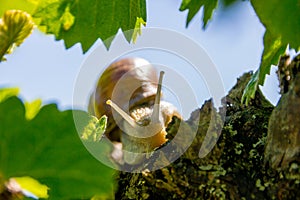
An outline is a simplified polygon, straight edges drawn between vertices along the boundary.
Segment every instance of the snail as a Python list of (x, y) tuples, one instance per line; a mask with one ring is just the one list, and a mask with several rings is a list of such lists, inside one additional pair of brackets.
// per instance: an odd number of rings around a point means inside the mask
[(89, 112), (99, 118), (105, 114), (108, 118), (107, 127), (105, 134), (107, 138), (116, 143), (121, 142), (123, 151), (123, 159), (126, 164), (137, 164), (145, 159), (145, 154), (151, 152), (162, 145), (167, 141), (166, 136), (167, 135), (166, 128), (171, 121), (173, 117), (182, 118), (176, 108), (170, 103), (160, 100), (161, 96), (161, 88), (164, 72), (161, 72), (158, 80), (156, 69), (147, 61), (141, 58), (126, 58), (117, 61), (108, 66), (99, 78), (96, 88), (90, 97), (89, 108)]

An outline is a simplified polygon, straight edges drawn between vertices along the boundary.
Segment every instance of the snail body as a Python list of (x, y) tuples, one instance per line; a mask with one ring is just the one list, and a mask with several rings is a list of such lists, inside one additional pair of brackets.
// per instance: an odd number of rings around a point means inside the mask
[(133, 164), (139, 163), (144, 157), (142, 153), (148, 153), (159, 147), (167, 141), (166, 137), (167, 133), (165, 129), (174, 117), (182, 118), (174, 106), (168, 102), (160, 101), (163, 72), (161, 72), (158, 80), (156, 69), (147, 61), (140, 58), (126, 58), (115, 62), (107, 67), (100, 77), (95, 90), (90, 97), (89, 112), (99, 118), (103, 115), (108, 116), (108, 122), (105, 134), (112, 142), (122, 142), (123, 154), (123, 158), (126, 163)]

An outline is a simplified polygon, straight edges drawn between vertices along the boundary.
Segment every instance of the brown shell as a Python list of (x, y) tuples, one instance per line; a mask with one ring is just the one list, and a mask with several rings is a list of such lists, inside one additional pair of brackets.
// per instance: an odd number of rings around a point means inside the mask
[[(89, 107), (89, 111), (96, 115), (98, 118), (105, 114), (108, 118), (108, 124), (106, 133), (107, 137), (113, 141), (120, 141), (120, 131), (116, 124), (112, 114), (111, 107), (105, 103), (109, 99), (113, 99), (118, 106), (125, 110), (131, 109), (137, 105), (152, 102), (154, 101), (156, 93), (158, 80), (157, 73), (154, 67), (149, 64), (146, 60), (139, 58), (126, 58), (117, 61), (108, 66), (99, 79), (95, 92), (91, 95)], [(132, 91), (132, 88), (135, 88), (131, 96), (130, 91)], [(117, 92), (115, 91), (117, 85)]]

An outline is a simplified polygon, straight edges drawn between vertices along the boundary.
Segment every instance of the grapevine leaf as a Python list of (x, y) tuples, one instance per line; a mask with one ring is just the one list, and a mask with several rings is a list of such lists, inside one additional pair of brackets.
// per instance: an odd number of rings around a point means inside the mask
[(272, 33), (272, 35), (280, 37), (283, 44), (289, 44), (290, 48), (299, 49), (300, 45), (300, 14), (299, 9), (300, 11), (300, 5), (299, 0), (268, 0), (264, 1), (258, 0), (252, 0), (251, 2), (260, 20), (265, 27), (268, 32)]
[(272, 36), (268, 30), (265, 34), (264, 39), (264, 49), (262, 58), (259, 70), (259, 74), (258, 83), (259, 85), (263, 85), (267, 74), (270, 74), (271, 65), (277, 65), (280, 57), (285, 51), (287, 47), (287, 43), (283, 42), (280, 36)]
[[(74, 16), (70, 13), (70, 4), (64, 4), (63, 3), (64, 7), (61, 5), (63, 1), (59, 0), (47, 0), (45, 1), (40, 1), (33, 15), (33, 16), (37, 18), (41, 18), (41, 22), (40, 25), (44, 25), (47, 26), (46, 31), (57, 36), (61, 30), (65, 30), (64, 29), (65, 24), (70, 24), (70, 29), (74, 22)], [(73, 16), (73, 17), (73, 23), (71, 19), (66, 21), (66, 16), (67, 16), (69, 15)], [(72, 17), (67, 17), (67, 18), (72, 18)]]
[(202, 6), (204, 11), (203, 18), (203, 29), (205, 29), (209, 21), (210, 20), (211, 20), (214, 10), (216, 9), (218, 4), (218, 0), (183, 0), (182, 2), (179, 10), (182, 11), (188, 10), (188, 14), (186, 23), (186, 27), (188, 27), (189, 24), (194, 17), (199, 11), (201, 8)]
[(248, 104), (252, 97), (254, 98), (258, 85), (263, 85), (265, 80), (266, 75), (270, 73), (271, 65), (277, 65), (280, 57), (285, 51), (288, 44), (290, 48), (300, 50), (300, 36), (299, 38), (300, 30), (300, 4), (298, 0), (289, 0), (283, 1), (277, 0), (273, 1), (269, 0), (265, 1), (253, 0), (251, 2), (260, 20), (265, 27), (266, 28), (266, 32), (264, 36), (264, 49), (262, 57), (260, 66), (258, 70), (253, 76), (249, 83), (245, 89), (242, 99), (242, 103)]
[(254, 98), (258, 85), (263, 85), (266, 77), (266, 75), (270, 74), (271, 66), (272, 65), (277, 65), (280, 57), (285, 51), (287, 47), (287, 44), (282, 41), (281, 37), (277, 36), (278, 37), (271, 35), (270, 31), (266, 31), (265, 35), (264, 36), (264, 50), (259, 69), (253, 74), (251, 79), (247, 85), (244, 91), (242, 98), (242, 103), (249, 104), (250, 100)]
[[(123, 32), (133, 30), (136, 26), (136, 21), (140, 18), (146, 21), (146, 6), (145, 0), (131, 0), (127, 1), (121, 0), (80, 0), (76, 1), (64, 0), (46, 0), (40, 2), (33, 16), (37, 18), (41, 18), (41, 25), (45, 25), (47, 28), (46, 32), (54, 34), (58, 40), (63, 39), (67, 48), (69, 48), (77, 43), (81, 43), (83, 52), (86, 52), (94, 43), (99, 38), (102, 40), (108, 49), (114, 36), (118, 31), (121, 28)], [(133, 35), (133, 31), (131, 31), (129, 37), (125, 35), (128, 41), (131, 41)]]
[[(80, 111), (68, 111), (60, 112), (54, 104), (44, 106), (32, 120), (25, 119), (25, 107), (21, 100), (16, 97), (12, 97), (0, 103), (0, 119), (1, 123), (0, 128), (0, 175), (3, 179), (8, 180), (13, 177), (20, 177), (29, 176), (50, 188), (49, 195), (49, 199), (87, 199), (97, 195), (108, 196), (112, 194), (113, 180), (114, 170), (107, 167), (92, 157), (86, 149), (80, 139), (74, 124), (73, 114), (80, 116), (83, 127), (87, 125), (90, 117), (86, 112)], [(107, 153), (107, 149), (98, 149), (98, 151)], [(96, 144), (94, 148), (99, 148)]]
[(5, 59), (3, 55), (11, 53), (14, 47), (21, 45), (21, 44), (31, 33), (33, 29), (34, 25), (30, 15), (25, 12), (17, 10), (9, 10), (5, 12), (3, 16), (0, 20), (0, 62)]

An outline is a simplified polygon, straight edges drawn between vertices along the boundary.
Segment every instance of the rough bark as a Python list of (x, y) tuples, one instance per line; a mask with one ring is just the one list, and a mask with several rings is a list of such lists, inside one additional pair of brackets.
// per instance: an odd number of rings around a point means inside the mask
[[(165, 167), (155, 171), (144, 170), (143, 173), (136, 173), (118, 172), (118, 187), (115, 195), (115, 199), (214, 199), (295, 199), (300, 197), (299, 156), (294, 149), (299, 143), (299, 131), (290, 135), (289, 139), (296, 137), (294, 143), (284, 142), (284, 146), (293, 158), (286, 160), (286, 167), (280, 169), (271, 167), (268, 161), (274, 156), (269, 153), (275, 149), (271, 147), (276, 139), (280, 147), (280, 133), (273, 132), (273, 128), (268, 126), (270, 116), (274, 108), (264, 97), (259, 90), (255, 97), (247, 107), (240, 104), (243, 90), (251, 77), (251, 73), (245, 73), (237, 82), (223, 101), (224, 107), (217, 112), (209, 99), (203, 106), (192, 113), (190, 119), (184, 123), (187, 138), (190, 130), (197, 130), (197, 134), (190, 146), (179, 159)], [(226, 110), (225, 123), (217, 143), (209, 154), (203, 158), (199, 158), (198, 153), (206, 134), (216, 134), (223, 122), (220, 113)], [(293, 87), (293, 98), (287, 96), (286, 105), (291, 105), (291, 109), (284, 110), (294, 116), (290, 120), (294, 119), (295, 123), (300, 127), (299, 105), (300, 77)], [(159, 165), (162, 161), (166, 162), (173, 155), (161, 155), (159, 159), (149, 159), (149, 163), (145, 162), (145, 166)], [(168, 128), (169, 141), (173, 138), (177, 131), (179, 120), (175, 118), (173, 122)], [(272, 115), (273, 125), (278, 123), (277, 119), (285, 106), (277, 106)], [(280, 122), (290, 127), (290, 122), (282, 119)], [(287, 102), (294, 101), (296, 97), (298, 103), (292, 105)], [(270, 143), (270, 137), (273, 133), (277, 135)], [(199, 124), (194, 121), (200, 114)], [(291, 111), (296, 105), (298, 110)], [(265, 152), (267, 139), (269, 143)], [(173, 148), (179, 151), (183, 149)]]

